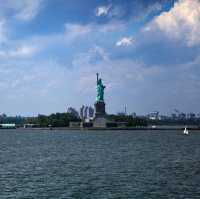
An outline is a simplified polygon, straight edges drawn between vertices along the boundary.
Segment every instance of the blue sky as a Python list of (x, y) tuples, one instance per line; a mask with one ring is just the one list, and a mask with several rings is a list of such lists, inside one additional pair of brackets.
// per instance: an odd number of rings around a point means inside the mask
[(69, 105), (78, 109), (82, 104), (93, 105), (96, 93), (95, 86), (95, 72), (99, 72), (106, 86), (105, 95), (107, 112), (115, 113), (123, 110), (126, 104), (129, 113), (134, 112), (142, 114), (157, 110), (164, 114), (169, 114), (176, 108), (184, 112), (200, 112), (198, 108), (200, 104), (200, 23), (200, 0), (83, 0), (14, 0), (2, 0), (0, 4), (0, 89), (1, 95), (0, 112), (12, 115), (26, 115), (49, 114), (55, 112), (64, 112)]

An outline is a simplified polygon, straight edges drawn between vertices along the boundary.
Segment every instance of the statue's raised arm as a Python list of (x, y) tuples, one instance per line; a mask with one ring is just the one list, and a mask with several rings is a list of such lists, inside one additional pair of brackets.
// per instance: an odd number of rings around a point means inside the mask
[(97, 102), (100, 101), (104, 102), (104, 89), (107, 88), (103, 85), (102, 80), (103, 79), (99, 78), (99, 74), (97, 72), (96, 76), (97, 74), (97, 93), (96, 100)]

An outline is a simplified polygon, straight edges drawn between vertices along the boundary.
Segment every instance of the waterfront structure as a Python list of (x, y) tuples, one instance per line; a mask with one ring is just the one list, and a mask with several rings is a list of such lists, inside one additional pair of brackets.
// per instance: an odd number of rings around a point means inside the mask
[(13, 123), (9, 124), (11, 123), (6, 124), (8, 123), (4, 124), (5, 123), (1, 124), (0, 123), (0, 128), (5, 129), (15, 129), (16, 128), (16, 124)]
[(69, 127), (72, 128), (80, 128), (81, 124), (81, 122), (74, 122), (70, 121), (69, 123)]
[(27, 123), (22, 126), (25, 128), (35, 128), (40, 127), (39, 124)]

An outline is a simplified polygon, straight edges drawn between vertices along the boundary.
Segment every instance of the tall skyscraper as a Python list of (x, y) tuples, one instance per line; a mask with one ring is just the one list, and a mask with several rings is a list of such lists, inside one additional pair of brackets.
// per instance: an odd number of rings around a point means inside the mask
[(94, 116), (94, 108), (93, 108), (90, 106), (88, 110), (88, 114), (89, 118), (93, 118)]
[(88, 106), (85, 106), (84, 113), (84, 118), (87, 119), (88, 117)]
[(83, 104), (82, 107), (80, 109), (80, 114), (79, 114), (81, 119), (84, 119), (84, 112), (85, 106)]
[(70, 107), (67, 109), (67, 113), (73, 114), (75, 117), (79, 117), (79, 115), (75, 108)]
[(94, 108), (90, 106), (81, 105), (83, 106), (80, 108), (80, 117), (82, 120), (91, 119), (94, 117)]

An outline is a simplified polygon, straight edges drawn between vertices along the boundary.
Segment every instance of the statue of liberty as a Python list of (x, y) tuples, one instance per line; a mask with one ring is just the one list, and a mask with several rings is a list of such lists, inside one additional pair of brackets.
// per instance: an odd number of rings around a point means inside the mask
[(99, 74), (97, 72), (96, 76), (97, 74), (97, 92), (96, 101), (99, 102), (104, 102), (104, 89), (107, 88), (103, 85), (102, 80), (103, 79), (99, 78)]
[(97, 86), (96, 88), (97, 92), (96, 101), (94, 105), (95, 107), (95, 116), (93, 122), (93, 127), (101, 128), (103, 127), (104, 129), (107, 125), (106, 113), (105, 109), (104, 94), (104, 89), (107, 88), (103, 85), (102, 80), (103, 79), (99, 78), (99, 74), (97, 72), (96, 76), (97, 74)]

